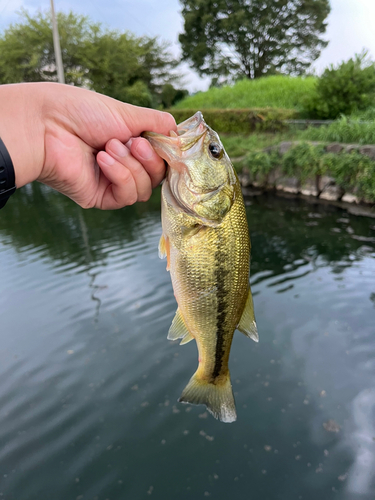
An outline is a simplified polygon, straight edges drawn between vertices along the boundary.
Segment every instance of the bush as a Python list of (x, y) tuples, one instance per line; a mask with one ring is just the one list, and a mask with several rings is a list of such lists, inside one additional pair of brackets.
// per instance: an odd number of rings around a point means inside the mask
[(368, 52), (364, 51), (360, 54), (356, 54), (354, 58), (342, 63), (337, 67), (331, 66), (327, 68), (317, 82), (315, 94), (306, 99), (304, 107), (311, 118), (326, 119), (335, 119), (342, 114), (348, 115), (357, 110), (362, 110), (369, 106), (374, 102), (375, 92), (375, 63), (366, 57)]
[[(283, 121), (297, 117), (296, 111), (285, 109), (265, 108), (255, 109), (199, 109), (201, 110), (208, 125), (218, 133), (235, 133), (244, 134), (249, 133), (255, 130), (264, 131), (276, 131), (281, 130), (287, 127)], [(168, 110), (174, 117), (177, 123), (179, 123), (194, 115), (198, 109), (190, 109), (182, 110), (173, 108)]]

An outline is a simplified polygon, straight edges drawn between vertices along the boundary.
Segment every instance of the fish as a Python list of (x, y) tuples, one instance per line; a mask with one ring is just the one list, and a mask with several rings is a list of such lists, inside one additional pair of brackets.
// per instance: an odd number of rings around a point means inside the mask
[(161, 197), (162, 234), (159, 244), (159, 256), (166, 259), (178, 308), (168, 333), (168, 340), (180, 340), (181, 346), (195, 339), (198, 350), (198, 367), (177, 401), (196, 405), (204, 404), (209, 412), (217, 419), (227, 423), (234, 422), (237, 417), (228, 364), (233, 335), (236, 328), (255, 342), (259, 341), (249, 280), (250, 266), (250, 240), (245, 208), (239, 180), (217, 133), (206, 124), (202, 114), (199, 110), (194, 116), (177, 125), (177, 132), (171, 131), (169, 136), (146, 131), (142, 134), (167, 164), (167, 174), (162, 184)]

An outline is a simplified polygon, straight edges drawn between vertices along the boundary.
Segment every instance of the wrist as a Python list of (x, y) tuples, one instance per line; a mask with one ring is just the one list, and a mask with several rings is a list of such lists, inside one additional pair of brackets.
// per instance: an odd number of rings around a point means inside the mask
[(44, 137), (43, 126), (41, 118), (41, 102), (42, 96), (37, 86), (33, 84), (0, 85), (0, 108), (1, 112), (0, 131), (0, 135), (12, 160), (15, 174), (15, 181), (18, 188), (37, 179), (39, 176), (43, 166), (44, 156)]

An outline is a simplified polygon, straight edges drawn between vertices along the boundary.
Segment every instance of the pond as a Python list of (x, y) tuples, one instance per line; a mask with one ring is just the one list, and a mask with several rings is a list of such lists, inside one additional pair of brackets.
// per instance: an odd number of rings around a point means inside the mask
[(230, 367), (239, 420), (231, 425), (218, 422), (201, 407), (178, 404), (177, 400), (197, 365), (196, 342), (181, 346), (165, 339), (177, 305), (164, 261), (158, 259), (157, 247), (161, 231), (159, 191), (146, 203), (114, 212), (84, 211), (66, 198), (36, 183), (17, 192), (0, 213), (0, 500), (108, 500), (229, 498), (263, 500), (374, 499), (375, 491), (375, 219), (352, 215), (340, 208), (297, 199), (285, 199), (269, 194), (245, 200), (252, 241), (251, 279), (260, 341), (258, 345), (236, 331), (230, 358)]

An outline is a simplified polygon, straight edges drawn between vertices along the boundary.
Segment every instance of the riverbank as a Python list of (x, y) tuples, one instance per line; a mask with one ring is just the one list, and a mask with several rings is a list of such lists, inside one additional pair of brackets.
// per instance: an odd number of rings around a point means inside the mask
[(252, 187), (262, 191), (269, 190), (274, 190), (290, 194), (317, 198), (329, 202), (341, 202), (351, 204), (363, 205), (370, 208), (375, 205), (375, 146), (371, 145), (349, 144), (290, 141), (266, 148), (260, 152), (252, 152), (234, 162), (238, 170), (241, 183), (243, 187)]

